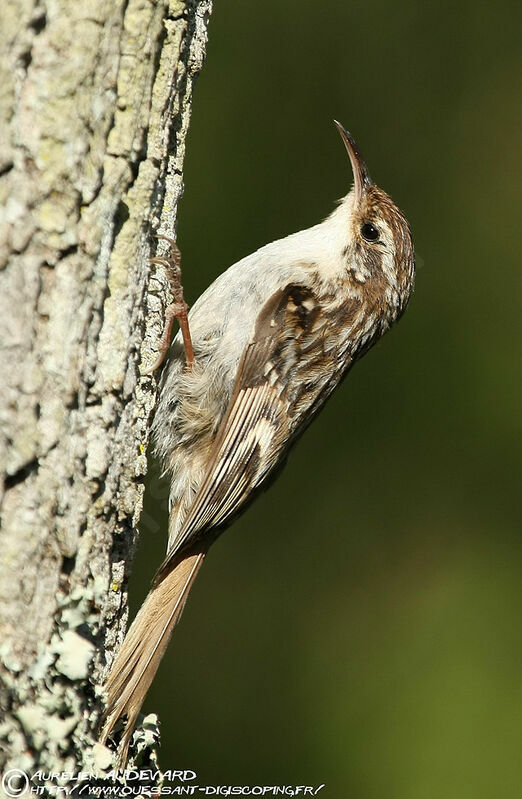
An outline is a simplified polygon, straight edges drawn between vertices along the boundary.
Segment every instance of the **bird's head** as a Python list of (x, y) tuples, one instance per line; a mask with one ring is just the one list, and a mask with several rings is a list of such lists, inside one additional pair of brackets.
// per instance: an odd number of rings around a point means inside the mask
[(342, 204), (348, 212), (349, 230), (343, 256), (355, 280), (369, 288), (384, 281), (387, 285), (386, 298), (392, 308), (396, 309), (396, 317), (403, 312), (413, 288), (415, 265), (413, 242), (409, 226), (405, 216), (386, 193), (373, 183), (366, 165), (352, 136), (339, 122), (335, 121), (349, 155), (354, 177), (354, 185)]

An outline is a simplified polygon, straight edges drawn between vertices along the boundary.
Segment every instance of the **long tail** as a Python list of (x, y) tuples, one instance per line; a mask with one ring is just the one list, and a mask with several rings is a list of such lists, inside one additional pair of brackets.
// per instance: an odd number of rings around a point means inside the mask
[(181, 616), (189, 591), (206, 555), (206, 549), (186, 554), (165, 574), (161, 573), (158, 581), (151, 589), (130, 628), (112, 667), (106, 682), (107, 704), (101, 738), (103, 743), (120, 718), (127, 714), (127, 725), (120, 745), (119, 762), (125, 765), (129, 744), (136, 721), (147, 692), (153, 680), (174, 628)]

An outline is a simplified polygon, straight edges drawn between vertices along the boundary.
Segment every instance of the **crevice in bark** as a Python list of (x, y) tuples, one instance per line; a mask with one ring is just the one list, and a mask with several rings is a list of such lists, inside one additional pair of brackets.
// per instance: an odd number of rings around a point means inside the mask
[(4, 484), (5, 492), (15, 487), (20, 483), (27, 479), (32, 474), (37, 471), (39, 463), (38, 458), (34, 458), (30, 463), (26, 464), (13, 474), (6, 476)]

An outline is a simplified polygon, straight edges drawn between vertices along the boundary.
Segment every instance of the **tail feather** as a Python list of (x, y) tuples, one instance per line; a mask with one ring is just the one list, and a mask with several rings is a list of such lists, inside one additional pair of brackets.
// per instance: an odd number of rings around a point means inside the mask
[(134, 727), (147, 692), (153, 680), (174, 628), (182, 613), (190, 589), (206, 554), (206, 550), (188, 553), (165, 575), (153, 586), (130, 628), (112, 667), (106, 682), (107, 706), (101, 738), (103, 743), (121, 717), (127, 715), (127, 725), (120, 746), (120, 762), (125, 763), (128, 749)]

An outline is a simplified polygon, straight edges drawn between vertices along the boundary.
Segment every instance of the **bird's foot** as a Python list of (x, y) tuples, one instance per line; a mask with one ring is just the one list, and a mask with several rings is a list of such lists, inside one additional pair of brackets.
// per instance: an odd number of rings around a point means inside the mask
[(168, 276), (173, 302), (165, 309), (165, 320), (163, 332), (158, 347), (158, 356), (151, 366), (145, 370), (142, 374), (150, 374), (161, 366), (165, 358), (170, 345), (171, 333), (174, 319), (178, 320), (182, 335), (185, 351), (186, 362), (189, 367), (194, 363), (194, 353), (188, 318), (188, 307), (184, 299), (181, 278), (181, 254), (175, 240), (162, 235), (156, 235), (156, 238), (165, 240), (170, 244), (171, 256), (158, 257), (150, 259), (150, 263), (161, 265), (165, 268)]

